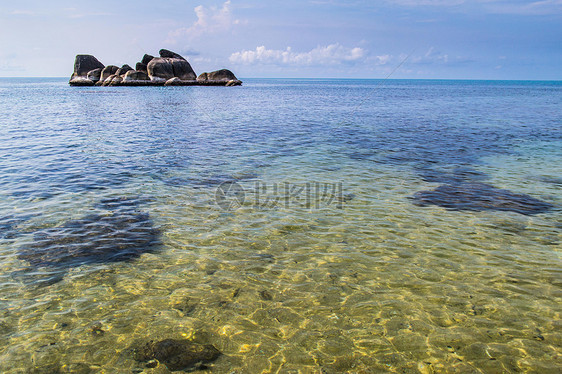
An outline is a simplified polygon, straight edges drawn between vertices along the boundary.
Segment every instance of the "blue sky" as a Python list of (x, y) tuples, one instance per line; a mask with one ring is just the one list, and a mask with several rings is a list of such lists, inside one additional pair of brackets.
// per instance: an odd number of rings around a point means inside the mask
[(186, 55), (197, 73), (228, 67), (239, 77), (384, 78), (409, 56), (405, 63), (393, 74), (392, 78), (499, 79), (562, 79), (562, 0), (424, 0), (336, 1), (328, 0), (274, 1), (244, 0), (211, 1), (161, 0), (80, 1), (56, 0), (0, 0), (0, 76), (70, 76), (75, 55), (81, 53), (93, 54), (105, 64), (135, 64), (145, 53), (156, 54), (160, 48), (167, 48)]

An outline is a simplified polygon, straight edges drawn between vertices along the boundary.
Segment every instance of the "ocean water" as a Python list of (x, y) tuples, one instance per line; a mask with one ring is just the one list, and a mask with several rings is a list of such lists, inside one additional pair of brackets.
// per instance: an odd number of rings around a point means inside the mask
[(562, 83), (554, 82), (367, 80), (245, 80), (243, 87), (68, 87), (66, 79), (0, 79), (0, 373), (168, 373), (167, 362), (138, 362), (133, 349), (144, 342), (178, 338), (213, 346), (223, 354), (214, 361), (187, 369), (212, 373), (560, 373), (562, 355)]

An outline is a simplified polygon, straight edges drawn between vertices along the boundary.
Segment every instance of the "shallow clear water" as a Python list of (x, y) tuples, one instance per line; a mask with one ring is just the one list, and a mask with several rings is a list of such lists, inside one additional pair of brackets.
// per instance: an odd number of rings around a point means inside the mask
[(2, 79), (0, 91), (0, 373), (133, 373), (166, 373), (166, 365), (150, 368), (134, 360), (129, 349), (134, 341), (184, 339), (215, 346), (224, 354), (204, 370), (216, 373), (522, 372), (557, 373), (561, 368), (562, 204), (562, 84), (555, 82), (295, 80), (246, 80), (244, 87), (158, 87), (72, 88), (62, 79)]

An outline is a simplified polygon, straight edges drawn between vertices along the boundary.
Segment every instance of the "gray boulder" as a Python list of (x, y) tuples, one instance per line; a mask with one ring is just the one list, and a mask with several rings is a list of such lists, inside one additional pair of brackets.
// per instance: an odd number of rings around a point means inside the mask
[(196, 75), (191, 66), (184, 58), (180, 59), (172, 58), (172, 63), (174, 74), (174, 76), (179, 78), (182, 80), (196, 80)]
[(174, 52), (170, 51), (166, 49), (161, 49), (159, 52), (160, 57), (163, 58), (175, 58), (184, 60), (186, 59), (182, 56)]
[(101, 77), (102, 68), (99, 68), (92, 70), (87, 73), (87, 78), (93, 82), (96, 83), (99, 81), (100, 81)]
[(202, 82), (208, 81), (219, 82), (225, 82), (225, 83), (232, 80), (237, 80), (236, 76), (229, 70), (225, 69), (220, 70), (208, 73), (202, 73), (197, 79), (197, 81)]
[(153, 81), (158, 82), (164, 82), (172, 78), (177, 77), (181, 80), (196, 80), (196, 75), (191, 66), (186, 60), (177, 58), (155, 58), (147, 65), (148, 74)]
[(174, 77), (174, 73), (172, 64), (170, 59), (162, 58), (154, 58), (148, 63), (147, 68), (148, 74), (151, 80), (158, 82), (164, 82)]
[(137, 71), (141, 71), (147, 73), (148, 73), (147, 66), (147, 65), (141, 62), (137, 62), (136, 67), (135, 65), (135, 70)]
[(142, 71), (131, 70), (126, 73), (123, 79), (126, 80), (150, 80), (148, 74)]
[(91, 55), (77, 55), (75, 59), (74, 70), (71, 79), (75, 77), (86, 77), (88, 72), (99, 68), (103, 69), (105, 67), (98, 59)]
[(150, 79), (147, 73), (141, 71), (137, 71), (131, 70), (126, 73), (123, 78), (123, 83), (130, 84), (138, 84), (150, 81)]
[(145, 54), (142, 59), (141, 62), (143, 64), (148, 65), (149, 62), (153, 59), (154, 59), (154, 56), (153, 56), (146, 54)]
[(102, 82), (106, 80), (109, 76), (116, 74), (116, 73), (119, 69), (118, 67), (113, 65), (109, 65), (102, 70), (100, 79)]
[(105, 86), (111, 85), (110, 84), (115, 77), (117, 77), (118, 76), (114, 74), (112, 75), (111, 75), (104, 80), (103, 81), (102, 85)]
[(224, 69), (208, 73), (203, 73), (197, 77), (197, 82), (203, 85), (216, 85), (233, 86), (237, 86), (242, 84), (230, 70)]
[(123, 76), (129, 71), (134, 70), (127, 64), (126, 64), (119, 68), (115, 74), (119, 76)]
[(95, 83), (91, 80), (86, 77), (78, 76), (79, 77), (75, 77), (70, 80), (69, 83), (72, 86), (93, 86)]
[(238, 80), (231, 80), (226, 83), (226, 87), (236, 86), (240, 86), (242, 85), (242, 81)]
[(164, 85), (167, 86), (179, 86), (183, 85), (183, 81), (179, 78), (177, 76), (166, 81)]
[(122, 81), (123, 83), (123, 78), (121, 76), (117, 76), (117, 74), (111, 81), (109, 84), (109, 86), (116, 86), (121, 85)]

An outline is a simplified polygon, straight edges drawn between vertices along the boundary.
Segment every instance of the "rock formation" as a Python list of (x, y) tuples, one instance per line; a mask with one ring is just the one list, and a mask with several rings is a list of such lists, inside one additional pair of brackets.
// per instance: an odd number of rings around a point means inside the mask
[(179, 54), (165, 49), (160, 49), (158, 58), (145, 54), (140, 62), (136, 62), (135, 69), (126, 64), (120, 67), (113, 65), (105, 66), (92, 55), (76, 55), (74, 71), (69, 82), (70, 86), (147, 86), (151, 85), (180, 86), (202, 85), (207, 86), (237, 86), (242, 84), (230, 70), (224, 69), (208, 73), (203, 73), (198, 77), (187, 60)]
[(100, 77), (101, 82), (103, 82), (110, 76), (116, 74), (116, 73), (119, 69), (118, 67), (113, 65), (109, 65), (102, 70), (101, 75), (101, 79)]
[(75, 59), (74, 72), (71, 77), (70, 82), (71, 85), (83, 85), (90, 86), (95, 84), (95, 82), (88, 78), (88, 72), (96, 70), (105, 68), (105, 66), (93, 56), (89, 55), (77, 55)]
[(133, 356), (136, 361), (145, 362), (155, 360), (166, 365), (167, 369), (171, 371), (194, 371), (202, 364), (209, 363), (220, 357), (222, 353), (212, 345), (206, 344), (207, 345), (198, 344), (188, 340), (166, 339), (158, 342), (150, 341), (141, 346), (132, 348)]
[(443, 184), (432, 190), (422, 191), (416, 192), (412, 198), (414, 203), (419, 206), (427, 206), (434, 205), (453, 210), (482, 211), (496, 210), (497, 211), (508, 211), (526, 215), (533, 215), (547, 212), (555, 207), (551, 204), (521, 193), (515, 193), (508, 190), (497, 188), (489, 184), (478, 182), (452, 181), (454, 182)]
[(128, 65), (126, 64), (119, 68), (115, 74), (119, 76), (124, 76), (128, 71), (132, 71), (133, 69)]
[(147, 69), (147, 65), (141, 62), (137, 62), (135, 69), (137, 71), (141, 71), (147, 73), (148, 73)]
[(203, 85), (215, 85), (236, 86), (242, 84), (230, 70), (224, 69), (208, 73), (203, 73), (197, 77), (197, 82)]
[(87, 264), (129, 261), (140, 257), (143, 253), (152, 252), (158, 247), (160, 231), (154, 227), (149, 215), (141, 210), (141, 200), (136, 198), (120, 197), (102, 199), (95, 207), (99, 209), (99, 213), (89, 214), (81, 218), (67, 221), (62, 225), (40, 229), (33, 234), (34, 240), (27, 243), (18, 250), (18, 258), (28, 262), (30, 273), (37, 272), (36, 268), (48, 268), (53, 277), (39, 283), (46, 285), (60, 281), (68, 269)]

